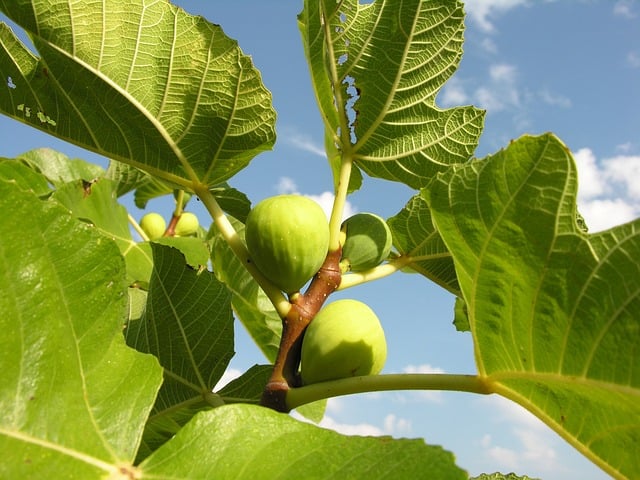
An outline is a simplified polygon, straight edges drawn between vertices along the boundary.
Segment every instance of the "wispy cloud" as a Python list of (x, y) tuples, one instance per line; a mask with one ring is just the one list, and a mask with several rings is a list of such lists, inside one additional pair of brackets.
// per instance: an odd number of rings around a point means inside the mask
[(458, 77), (453, 77), (447, 82), (442, 90), (439, 102), (442, 106), (447, 107), (457, 106), (467, 104), (470, 100), (462, 82)]
[(538, 97), (545, 103), (549, 105), (562, 107), (563, 108), (568, 108), (572, 106), (572, 102), (568, 97), (558, 94), (552, 92), (546, 89), (544, 89), (538, 92)]
[(627, 64), (633, 68), (640, 68), (640, 55), (639, 53), (634, 51), (629, 51), (626, 57)]
[(294, 147), (321, 157), (326, 157), (326, 153), (323, 145), (317, 142), (309, 135), (302, 133), (295, 128), (291, 127), (284, 127), (280, 133), (278, 138), (284, 142)]
[(472, 0), (465, 3), (465, 9), (469, 16), (472, 23), (476, 25), (480, 30), (486, 33), (492, 33), (496, 30), (493, 23), (496, 17), (514, 8), (527, 5), (527, 0)]
[(494, 64), (489, 67), (489, 83), (476, 89), (474, 96), (476, 102), (480, 107), (488, 110), (488, 112), (496, 112), (510, 108), (514, 108), (519, 107), (521, 103), (520, 98), (521, 96), (517, 86), (518, 71), (514, 65), (504, 63)]
[(526, 410), (515, 403), (501, 397), (492, 397), (480, 401), (490, 402), (495, 409), (496, 413), (494, 421), (500, 424), (506, 424), (510, 426), (510, 433), (516, 440), (506, 445), (501, 445), (494, 440), (491, 434), (484, 434), (480, 441), (480, 445), (485, 455), (494, 466), (499, 470), (526, 472), (534, 470), (558, 473), (560, 468), (558, 461), (557, 449), (561, 441), (542, 421)]
[(634, 19), (637, 15), (634, 9), (635, 6), (633, 0), (619, 0), (614, 3), (613, 9), (613, 13), (614, 15), (622, 17), (626, 19)]

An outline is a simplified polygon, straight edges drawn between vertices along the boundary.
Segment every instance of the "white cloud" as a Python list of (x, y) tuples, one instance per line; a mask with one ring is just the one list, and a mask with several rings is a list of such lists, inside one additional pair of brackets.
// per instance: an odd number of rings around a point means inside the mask
[(465, 3), (465, 9), (471, 20), (481, 31), (492, 34), (495, 30), (492, 20), (497, 16), (502, 14), (513, 8), (527, 4), (527, 0), (470, 0)]
[(625, 142), (625, 143), (617, 145), (616, 148), (616, 150), (622, 153), (628, 153), (632, 150), (633, 146), (634, 145), (630, 142)]
[[(319, 195), (305, 195), (316, 201), (323, 209), (328, 219), (330, 218), (331, 212), (333, 205), (335, 197), (333, 193), (329, 192), (324, 192)], [(343, 212), (342, 219), (343, 220), (353, 215), (358, 211), (350, 202), (346, 201)]]
[(336, 431), (345, 435), (377, 436), (382, 436), (386, 434), (383, 430), (376, 426), (368, 423), (350, 424), (338, 422), (329, 416), (325, 415), (319, 425), (324, 428)]
[(446, 372), (438, 367), (434, 367), (428, 364), (422, 364), (420, 365), (408, 365), (403, 368), (403, 373), (411, 373), (432, 374), (441, 374)]
[(517, 88), (517, 80), (518, 74), (516, 66), (501, 63), (499, 64), (494, 64), (489, 67), (489, 82), (475, 90), (474, 95), (475, 103), (480, 107), (486, 109), (489, 113), (493, 113), (507, 109), (520, 106), (520, 94)]
[(324, 146), (317, 143), (308, 135), (301, 133), (294, 128), (284, 127), (279, 137), (281, 139), (286, 143), (301, 150), (308, 152), (321, 157), (326, 157), (326, 154)]
[(587, 148), (582, 148), (573, 154), (577, 166), (579, 179), (578, 184), (578, 202), (587, 201), (604, 193), (606, 185), (602, 173), (597, 165), (595, 156), (591, 150)]
[(636, 156), (626, 155), (622, 155), (609, 158), (603, 160), (603, 166), (607, 179), (615, 183), (622, 185), (626, 190), (627, 196), (634, 200), (640, 201), (640, 155)]
[(628, 53), (626, 58), (628, 65), (634, 68), (639, 68), (640, 66), (640, 54), (634, 51), (632, 51)]
[[(329, 220), (335, 197), (332, 192), (325, 191), (318, 195), (305, 194), (305, 196), (314, 200), (321, 206)], [(295, 181), (289, 177), (281, 177), (276, 185), (276, 189), (279, 194), (301, 194)], [(343, 213), (343, 220), (358, 212), (357, 208), (347, 201), (346, 201)]]
[(412, 426), (411, 421), (399, 417), (394, 414), (388, 414), (384, 420), (384, 431), (388, 434), (396, 437), (403, 436), (410, 434), (412, 430)]
[(561, 441), (543, 422), (518, 404), (502, 397), (488, 397), (480, 401), (490, 402), (497, 412), (494, 420), (500, 424), (505, 423), (510, 426), (510, 432), (516, 440), (507, 446), (497, 444), (490, 434), (484, 434), (479, 443), (484, 453), (496, 466), (496, 470), (520, 471), (524, 472), (532, 470), (554, 472), (559, 470), (558, 456), (556, 449)]
[(574, 153), (578, 171), (578, 209), (585, 220), (590, 232), (597, 232), (632, 220), (640, 215), (640, 185), (637, 180), (640, 176), (640, 156), (622, 155), (606, 158), (599, 162), (591, 150), (587, 148), (583, 148)]
[(517, 74), (517, 70), (515, 66), (507, 64), (494, 64), (490, 66), (489, 74), (492, 80), (499, 82), (504, 82), (513, 83), (516, 79)]
[(613, 14), (628, 19), (632, 19), (637, 16), (633, 9), (634, 2), (630, 0), (618, 0), (613, 7)]
[(541, 100), (545, 103), (552, 106), (558, 106), (564, 108), (569, 108), (572, 104), (570, 99), (562, 95), (557, 94), (553, 93), (546, 89), (542, 89), (538, 94)]
[(596, 199), (586, 202), (578, 203), (578, 208), (580, 213), (583, 217), (591, 233), (601, 231), (630, 221), (638, 216), (638, 208), (621, 199)]
[(498, 48), (495, 42), (489, 38), (487, 37), (482, 40), (480, 44), (483, 49), (487, 52), (493, 54), (494, 54), (498, 52)]
[(276, 185), (276, 189), (279, 194), (288, 194), (299, 193), (297, 190), (297, 186), (294, 180), (289, 177), (281, 177)]
[(461, 81), (456, 76), (447, 82), (442, 90), (442, 96), (439, 102), (442, 106), (446, 107), (459, 106), (468, 103), (469, 97), (465, 91)]
[[(388, 435), (398, 437), (409, 435), (412, 431), (412, 425), (411, 421), (392, 413), (385, 416), (382, 428), (369, 423), (344, 423), (334, 419), (343, 415), (345, 411), (345, 407), (343, 399), (334, 397), (328, 399), (324, 416), (318, 426), (338, 432), (345, 435), (376, 436), (383, 436)], [(311, 421), (303, 417), (295, 411), (291, 413), (293, 417), (311, 424)]]

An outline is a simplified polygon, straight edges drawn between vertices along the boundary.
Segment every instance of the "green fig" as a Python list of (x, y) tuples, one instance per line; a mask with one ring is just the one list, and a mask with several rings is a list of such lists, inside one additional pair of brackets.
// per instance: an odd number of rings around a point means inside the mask
[(285, 293), (290, 294), (297, 292), (321, 267), (327, 255), (329, 242), (329, 228), (326, 216), (321, 207), (312, 199), (298, 195), (279, 195), (262, 200), (250, 212), (247, 218), (245, 228), (245, 239), (251, 260), (262, 274)]
[(387, 259), (390, 253), (392, 244), (392, 237), (390, 229), (385, 220), (373, 213), (357, 213), (344, 221), (341, 227), (342, 239), (342, 258), (340, 264), (343, 272), (349, 271), (360, 272), (374, 268)]
[(367, 375), (374, 375), (380, 373), (386, 360), (387, 350), (385, 334), (378, 318), (371, 308), (362, 302), (350, 299), (341, 299), (326, 305), (317, 314), (306, 329), (303, 339), (301, 354), (301, 376), (304, 384), (311, 384), (336, 379)]
[(150, 240), (155, 240), (163, 236), (165, 232), (166, 228), (166, 223), (164, 218), (158, 213), (151, 212), (144, 215), (141, 219), (139, 224), (141, 228)]
[(190, 212), (185, 212), (183, 211), (175, 226), (174, 231), (175, 235), (180, 236), (188, 236), (196, 234), (199, 226), (199, 222), (198, 217), (194, 214)]

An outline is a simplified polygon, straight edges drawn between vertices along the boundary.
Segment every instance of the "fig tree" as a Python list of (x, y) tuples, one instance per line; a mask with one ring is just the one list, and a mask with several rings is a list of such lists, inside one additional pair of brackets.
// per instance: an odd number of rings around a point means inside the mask
[(340, 264), (343, 272), (348, 271), (361, 272), (375, 267), (388, 258), (392, 244), (392, 237), (390, 229), (384, 219), (373, 213), (357, 213), (344, 221), (341, 227), (341, 232), (344, 239), (342, 243), (342, 258)]
[(193, 235), (197, 232), (199, 225), (199, 221), (196, 215), (190, 212), (182, 212), (180, 217), (175, 226), (174, 231), (175, 235), (180, 236), (186, 236)]
[(386, 360), (387, 350), (384, 331), (376, 314), (365, 304), (359, 301), (350, 299), (341, 299), (328, 304), (322, 308), (308, 326), (303, 338), (301, 354), (301, 375), (303, 383), (311, 384), (329, 380), (356, 376), (380, 374)]
[(329, 229), (327, 219), (321, 207), (312, 199), (298, 195), (279, 195), (262, 200), (250, 212), (247, 218), (245, 228), (245, 239), (251, 260), (260, 272), (275, 285), (287, 294), (295, 293), (320, 269), (327, 255), (329, 242)]
[(141, 219), (139, 224), (141, 228), (150, 240), (155, 240), (163, 236), (165, 232), (166, 228), (166, 223), (164, 218), (158, 213), (151, 212), (144, 215)]

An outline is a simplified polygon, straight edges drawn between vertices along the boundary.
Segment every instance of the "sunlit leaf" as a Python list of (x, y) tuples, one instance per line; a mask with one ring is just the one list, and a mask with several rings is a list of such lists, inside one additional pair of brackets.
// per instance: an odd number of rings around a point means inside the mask
[(279, 478), (302, 478), (306, 479), (351, 478), (383, 479), (396, 478), (424, 478), (426, 471), (430, 478), (467, 479), (468, 475), (454, 464), (453, 455), (439, 447), (426, 445), (422, 439), (393, 439), (389, 437), (368, 437), (346, 436), (299, 421), (265, 408), (249, 405), (228, 405), (199, 414), (174, 437), (140, 465), (143, 478), (182, 478), (197, 479), (250, 477), (257, 480)]
[(14, 184), (0, 181), (0, 204), (4, 221), (0, 223), (0, 329), (0, 424), (1, 478), (104, 478), (126, 470), (133, 460), (142, 435), (142, 429), (161, 382), (161, 370), (153, 357), (141, 354), (126, 346), (122, 334), (122, 321), (125, 316), (127, 301), (124, 262), (116, 245), (102, 236), (95, 228), (77, 220), (57, 203), (42, 201), (32, 193), (20, 191)]
[(166, 1), (126, 0), (108, 0), (104, 2), (70, 2), (66, 0), (1, 0), (0, 10), (28, 32), (39, 56), (31, 52), (5, 24), (0, 24), (0, 70), (16, 85), (0, 97), (0, 112), (83, 147), (144, 170), (166, 180), (189, 188), (195, 182), (216, 186), (246, 166), (255, 155), (273, 145), (275, 116), (270, 95), (249, 57), (243, 54), (235, 41), (226, 36), (220, 27), (199, 16), (189, 15)]
[(14, 182), (21, 190), (28, 190), (40, 197), (48, 196), (51, 192), (51, 189), (47, 180), (43, 175), (19, 161), (8, 159), (0, 159), (0, 181)]
[(85, 161), (81, 159), (71, 159), (62, 153), (49, 148), (38, 148), (19, 155), (16, 159), (28, 165), (32, 168), (46, 177), (49, 182), (56, 186), (77, 180), (83, 180), (90, 182), (103, 175), (104, 171), (100, 166)]
[(127, 210), (117, 200), (112, 182), (105, 179), (100, 179), (93, 183), (82, 180), (78, 180), (59, 185), (52, 198), (63, 205), (76, 217), (94, 225), (104, 236), (115, 241), (126, 261), (128, 279), (130, 284), (137, 282), (147, 284), (152, 266), (152, 262), (149, 250), (133, 240), (129, 227)]
[(454, 258), (474, 340), (479, 373), (485, 378), (490, 389), (520, 403), (539, 417), (590, 459), (614, 476), (636, 479), (640, 474), (640, 458), (631, 446), (640, 443), (640, 324), (640, 219), (594, 235), (586, 234), (576, 218), (577, 173), (574, 161), (567, 147), (551, 134), (538, 137), (524, 137), (497, 154), (465, 166), (456, 167), (438, 179), (430, 191), (429, 200), (435, 222)]

